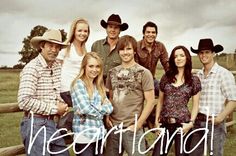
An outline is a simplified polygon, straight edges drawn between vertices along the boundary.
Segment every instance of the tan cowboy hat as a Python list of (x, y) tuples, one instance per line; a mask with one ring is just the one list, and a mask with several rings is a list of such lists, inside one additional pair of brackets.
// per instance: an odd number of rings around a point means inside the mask
[(102, 27), (106, 29), (108, 24), (112, 24), (120, 26), (120, 30), (123, 31), (127, 30), (128, 28), (128, 24), (126, 23), (122, 23), (121, 20), (120, 16), (115, 14), (112, 14), (108, 19), (106, 23), (104, 20), (100, 20), (102, 21), (100, 23)]
[(40, 49), (40, 43), (41, 41), (45, 41), (58, 44), (61, 45), (62, 48), (65, 48), (69, 45), (67, 44), (62, 42), (62, 36), (60, 31), (58, 30), (56, 30), (50, 29), (46, 31), (43, 35), (44, 36), (37, 36), (32, 38), (31, 41), (30, 40), (32, 46), (37, 49)]
[(194, 53), (198, 54), (201, 50), (211, 50), (213, 52), (217, 53), (223, 51), (224, 47), (223, 49), (223, 46), (218, 44), (214, 46), (213, 43), (212, 39), (208, 38), (204, 39), (200, 39), (198, 46), (198, 49), (193, 49), (191, 46), (191, 51)]

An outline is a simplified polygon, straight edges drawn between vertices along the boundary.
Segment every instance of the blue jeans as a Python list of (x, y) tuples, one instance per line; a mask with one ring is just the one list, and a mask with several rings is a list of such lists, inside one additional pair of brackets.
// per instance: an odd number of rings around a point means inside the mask
[[(181, 145), (181, 139), (182, 135), (177, 132), (174, 136), (173, 138), (168, 145), (167, 150), (167, 152), (165, 152), (165, 151), (167, 144), (167, 130), (169, 134), (169, 140), (173, 134), (174, 134), (177, 129), (177, 128), (182, 127), (182, 125), (178, 123), (174, 123), (176, 124), (163, 124), (162, 123), (161, 128), (165, 128), (165, 133), (163, 137), (163, 141), (162, 143), (162, 138), (159, 139), (155, 145), (152, 156), (167, 156), (170, 149), (173, 143), (174, 140), (175, 142), (175, 155), (178, 156), (183, 156), (187, 155), (184, 151), (180, 151)], [(189, 146), (190, 141), (188, 141), (192, 138), (188, 138), (185, 149), (189, 150)], [(184, 141), (186, 139), (186, 135), (188, 135), (189, 131), (183, 138)], [(162, 150), (162, 154), (161, 154), (160, 150), (161, 151)], [(183, 144), (182, 145), (183, 147)], [(162, 146), (162, 149), (161, 148)]]
[[(46, 130), (46, 136), (44, 136), (44, 130), (41, 130), (34, 141), (30, 151), (30, 153), (28, 153), (29, 143), (30, 143), (31, 127), (31, 118), (25, 117), (24, 117), (21, 123), (21, 125), (20, 129), (23, 142), (25, 149), (26, 155), (31, 156), (40, 156), (44, 155), (49, 156), (54, 154), (50, 154), (48, 150), (47, 151), (47, 146), (49, 138), (57, 131), (55, 123), (53, 120), (49, 120), (44, 118), (34, 117), (32, 139), (35, 138), (36, 133), (38, 132), (41, 127), (45, 126)], [(61, 138), (50, 142), (50, 151), (53, 152), (58, 152), (63, 150), (68, 147), (66, 146), (63, 138)], [(59, 154), (55, 154), (53, 155), (62, 156), (69, 156), (69, 153), (67, 149), (65, 152)], [(60, 135), (58, 132), (53, 138), (59, 137)], [(44, 145), (44, 137), (46, 137), (46, 141), (45, 146)], [(43, 147), (46, 147), (45, 148), (45, 153), (43, 153)]]
[[(143, 129), (141, 129), (136, 132), (135, 143), (135, 150), (134, 154), (132, 154), (133, 146), (133, 136), (135, 134), (131, 131), (127, 131), (123, 133), (122, 134), (122, 142), (120, 142), (120, 133), (116, 134), (115, 135), (112, 131), (108, 137), (106, 145), (107, 145), (105, 149), (105, 155), (108, 156), (122, 156), (125, 149), (126, 153), (127, 151), (128, 156), (141, 156), (146, 154), (140, 154), (138, 151), (138, 144), (139, 140), (143, 134)], [(146, 149), (145, 146), (145, 142), (144, 137), (140, 145), (140, 149), (143, 153)], [(119, 153), (119, 145), (121, 144), (122, 150), (121, 148), (121, 153)]]
[[(226, 127), (224, 122), (219, 124), (220, 125), (214, 125), (214, 133), (212, 137), (212, 125), (209, 121), (208, 125), (208, 129), (209, 131), (207, 135), (207, 146), (208, 152), (213, 152), (213, 155), (216, 156), (223, 156), (223, 147), (225, 142), (226, 134)], [(204, 135), (204, 131), (198, 131), (192, 134), (192, 140), (190, 148), (190, 150), (192, 150)], [(190, 153), (190, 156), (199, 156), (203, 155), (204, 151), (204, 141), (206, 140), (203, 140), (200, 144), (194, 151)], [(199, 128), (205, 128), (206, 126), (206, 122), (202, 121), (196, 121), (195, 125), (193, 130), (197, 130)], [(213, 136), (213, 149), (211, 149), (211, 139)]]
[[(91, 143), (82, 153), (78, 154), (75, 155), (78, 156), (103, 156), (103, 154), (101, 152), (101, 142), (103, 141), (99, 140), (98, 142), (98, 146), (97, 150), (98, 152), (99, 153), (95, 154), (96, 150), (95, 152), (96, 146), (96, 142)], [(78, 152), (84, 149), (87, 145), (87, 144), (76, 143), (75, 145), (75, 149), (77, 153)]]

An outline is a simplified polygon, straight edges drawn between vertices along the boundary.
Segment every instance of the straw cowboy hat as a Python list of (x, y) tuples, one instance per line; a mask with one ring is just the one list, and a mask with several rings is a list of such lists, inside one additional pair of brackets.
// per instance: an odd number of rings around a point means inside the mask
[(191, 51), (194, 53), (198, 54), (201, 50), (213, 50), (211, 51), (217, 53), (223, 51), (224, 47), (223, 49), (223, 46), (218, 44), (214, 46), (213, 43), (212, 39), (208, 38), (204, 39), (200, 39), (198, 46), (198, 49), (193, 49), (191, 46)]
[(58, 30), (56, 30), (50, 29), (46, 31), (43, 35), (44, 36), (37, 36), (32, 38), (31, 41), (30, 40), (32, 46), (37, 49), (40, 49), (40, 43), (41, 41), (45, 41), (58, 44), (61, 45), (62, 48), (64, 48), (68, 46), (68, 44), (62, 42), (62, 36), (60, 31)]
[(116, 14), (112, 14), (108, 19), (106, 23), (104, 20), (100, 20), (102, 21), (100, 23), (102, 27), (106, 29), (108, 24), (111, 24), (120, 26), (120, 30), (123, 31), (127, 30), (128, 28), (128, 24), (126, 23), (122, 23), (121, 20), (120, 16)]

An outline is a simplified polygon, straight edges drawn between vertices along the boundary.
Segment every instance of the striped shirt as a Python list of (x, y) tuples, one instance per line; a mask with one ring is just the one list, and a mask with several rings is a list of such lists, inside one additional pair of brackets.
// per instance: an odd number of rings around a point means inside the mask
[(57, 112), (57, 108), (56, 104), (60, 98), (59, 91), (60, 93), (60, 77), (61, 67), (59, 63), (58, 62), (54, 62), (52, 66), (53, 67), (49, 67), (41, 54), (39, 54), (36, 58), (31, 61), (25, 66), (20, 75), (20, 82), (18, 94), (18, 100), (19, 108), (24, 110), (27, 111), (31, 111), (38, 114), (47, 115), (56, 114)]
[(208, 109), (211, 117), (211, 115), (212, 115), (216, 116), (223, 111), (225, 102), (227, 100), (232, 101), (230, 100), (235, 101), (236, 99), (236, 90), (235, 79), (232, 73), (216, 63), (215, 63), (207, 76), (204, 76), (204, 72), (202, 68), (197, 74), (201, 82), (202, 88), (199, 104), (199, 112), (200, 112), (207, 115)]
[[(75, 115), (73, 121), (73, 132), (78, 133), (82, 132), (82, 135), (90, 139), (94, 138), (95, 137), (99, 139), (102, 139), (106, 132), (105, 129), (103, 121), (103, 116), (105, 115), (109, 115), (113, 110), (113, 108), (110, 101), (106, 98), (103, 104), (102, 103), (102, 98), (95, 86), (93, 97), (90, 99), (85, 86), (84, 82), (80, 79), (76, 82), (75, 86), (72, 87), (71, 92), (72, 100), (73, 104), (73, 108), (75, 112), (79, 111), (80, 115)], [(85, 120), (79, 116), (84, 115), (85, 115)]]

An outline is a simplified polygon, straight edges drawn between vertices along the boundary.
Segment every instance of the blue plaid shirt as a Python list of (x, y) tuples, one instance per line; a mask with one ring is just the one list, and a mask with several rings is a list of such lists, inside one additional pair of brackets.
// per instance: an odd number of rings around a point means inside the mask
[[(84, 82), (80, 79), (76, 82), (75, 86), (72, 87), (71, 91), (71, 95), (73, 104), (73, 108), (75, 112), (79, 111), (80, 115), (79, 116), (76, 112), (73, 121), (73, 132), (78, 133), (83, 133), (81, 134), (91, 139), (95, 137), (95, 138), (102, 139), (106, 132), (103, 121), (103, 116), (112, 113), (113, 109), (111, 102), (106, 98), (103, 104), (102, 103), (102, 98), (99, 93), (95, 86), (95, 88), (92, 99), (90, 99), (85, 86)], [(85, 119), (81, 117), (81, 115), (85, 115)]]

